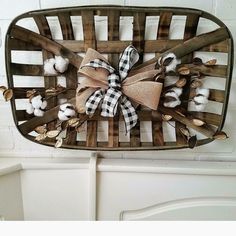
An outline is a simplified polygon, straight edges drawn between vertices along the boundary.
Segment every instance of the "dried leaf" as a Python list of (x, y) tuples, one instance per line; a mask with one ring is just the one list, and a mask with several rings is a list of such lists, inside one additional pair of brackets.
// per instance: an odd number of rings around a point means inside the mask
[(60, 92), (64, 90), (66, 88), (61, 85), (59, 83), (56, 87), (56, 89), (59, 93)]
[(191, 136), (188, 141), (189, 148), (193, 149), (196, 145), (197, 143), (197, 136), (195, 135), (193, 136)]
[(40, 134), (37, 136), (35, 138), (36, 141), (41, 141), (47, 138), (47, 136), (44, 132), (44, 134)]
[(7, 89), (5, 86), (0, 86), (0, 91), (3, 92)]
[(48, 138), (54, 138), (58, 136), (60, 132), (60, 130), (50, 130), (52, 131), (48, 131), (46, 134)]
[(47, 95), (51, 95), (56, 94), (57, 90), (54, 88), (50, 88), (45, 91), (45, 92)]
[(217, 60), (215, 59), (211, 59), (213, 60), (210, 60), (205, 63), (203, 63), (207, 66), (211, 66), (216, 64)]
[(43, 134), (47, 132), (47, 130), (45, 126), (39, 126), (35, 128), (35, 131), (39, 134)]
[(189, 138), (190, 137), (190, 133), (188, 129), (186, 128), (181, 127), (180, 130), (181, 133), (185, 136)]
[(32, 90), (30, 90), (26, 91), (26, 97), (29, 98), (33, 96), (37, 91), (34, 89)]
[(197, 126), (201, 126), (205, 124), (205, 122), (199, 119), (192, 119), (193, 124)]
[(197, 88), (202, 86), (203, 85), (202, 81), (198, 80), (200, 79), (196, 79), (192, 81), (190, 85), (191, 88)]
[(6, 89), (3, 93), (3, 94), (5, 101), (9, 101), (13, 96), (13, 90), (11, 89)]
[(76, 127), (80, 122), (80, 119), (78, 118), (73, 118), (67, 121), (68, 125), (68, 126), (72, 127)]
[(55, 148), (60, 148), (61, 147), (63, 143), (63, 139), (61, 138), (59, 138), (55, 144)]
[(178, 69), (178, 73), (181, 75), (189, 75), (190, 73), (190, 69), (186, 67), (181, 67)]
[(172, 116), (168, 115), (166, 115), (162, 114), (162, 118), (164, 121), (168, 121), (172, 119)]
[(217, 131), (213, 137), (215, 139), (219, 140), (223, 140), (228, 138), (227, 134), (223, 131), (219, 131), (218, 133)]
[(187, 81), (185, 78), (182, 78), (178, 80), (175, 85), (179, 88), (181, 88), (185, 86)]
[(165, 66), (171, 65), (170, 64), (173, 60), (175, 58), (171, 57), (169, 57), (164, 60), (162, 65)]
[(193, 64), (196, 65), (202, 65), (203, 63), (202, 59), (197, 57), (196, 56), (193, 60)]

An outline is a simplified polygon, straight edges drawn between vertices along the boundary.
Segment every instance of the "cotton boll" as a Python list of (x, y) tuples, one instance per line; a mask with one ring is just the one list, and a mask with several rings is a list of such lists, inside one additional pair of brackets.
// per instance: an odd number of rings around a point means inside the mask
[(175, 71), (177, 65), (181, 63), (182, 62), (178, 59), (177, 59), (175, 54), (173, 53), (169, 53), (165, 55), (162, 60), (164, 62), (166, 59), (170, 57), (174, 59), (170, 62), (170, 64), (166, 66), (166, 72)]
[(34, 115), (38, 117), (42, 117), (44, 115), (44, 111), (43, 111), (39, 109), (35, 109), (34, 111)]
[(45, 99), (42, 103), (42, 104), (40, 108), (44, 110), (47, 106), (47, 101)]
[(31, 99), (32, 106), (37, 109), (41, 108), (42, 102), (43, 104), (42, 97), (41, 95), (38, 95), (34, 97)]
[(164, 106), (166, 107), (173, 108), (181, 104), (181, 102), (178, 98), (176, 101), (167, 102), (166, 104), (164, 101)]
[(196, 91), (197, 94), (201, 94), (207, 98), (209, 97), (209, 89), (205, 88), (197, 88)]
[(65, 115), (69, 118), (74, 116), (75, 114), (75, 110), (70, 109), (66, 109), (64, 112)]
[(69, 108), (73, 108), (74, 110), (74, 106), (70, 103), (67, 103), (60, 105), (60, 110), (65, 111), (69, 106)]
[(208, 99), (204, 96), (200, 96), (202, 95), (198, 96), (196, 96), (192, 99), (197, 103), (202, 104), (207, 104), (208, 103)]
[(27, 106), (26, 112), (29, 114), (33, 114), (34, 113), (34, 109), (31, 103), (30, 102)]
[(68, 118), (64, 113), (63, 111), (59, 111), (58, 113), (58, 117), (60, 121), (64, 121), (68, 120)]
[(59, 120), (63, 121), (67, 120), (76, 115), (76, 113), (73, 105), (69, 103), (64, 104), (60, 105), (60, 109), (58, 113), (58, 116)]
[(66, 58), (64, 58), (60, 56), (55, 56), (55, 67), (58, 72), (63, 73), (67, 70), (69, 62), (70, 61)]
[(182, 94), (182, 90), (184, 89), (181, 88), (175, 87), (170, 90), (172, 90), (176, 93), (178, 97)]
[(54, 65), (55, 67), (55, 62), (57, 61), (53, 58), (49, 58), (51, 59), (47, 59), (44, 63), (44, 74), (47, 75), (57, 75), (57, 70), (56, 72)]

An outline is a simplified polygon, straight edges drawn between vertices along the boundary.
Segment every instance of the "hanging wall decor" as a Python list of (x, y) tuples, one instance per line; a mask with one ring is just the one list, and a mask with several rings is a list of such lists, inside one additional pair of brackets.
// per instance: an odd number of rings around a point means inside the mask
[[(6, 35), (6, 64), (8, 80), (8, 88), (0, 86), (6, 101), (10, 100), (16, 126), (21, 134), (28, 139), (37, 143), (62, 148), (97, 150), (165, 150), (179, 148), (192, 148), (206, 144), (216, 139), (227, 139), (227, 134), (222, 130), (226, 116), (233, 65), (233, 39), (227, 27), (216, 17), (206, 12), (194, 9), (165, 7), (157, 8), (153, 7), (86, 6), (80, 7), (41, 10), (26, 13), (13, 20)], [(101, 123), (105, 124), (105, 138), (100, 138)], [(144, 131), (150, 136), (147, 140), (143, 135), (144, 126), (150, 128)], [(101, 22), (105, 27), (105, 32), (100, 38)], [(122, 37), (126, 27), (129, 32), (126, 40)], [(181, 37), (174, 36), (175, 30), (182, 33)], [(215, 81), (220, 81), (221, 87), (215, 87)], [(37, 57), (40, 62), (34, 62)]]

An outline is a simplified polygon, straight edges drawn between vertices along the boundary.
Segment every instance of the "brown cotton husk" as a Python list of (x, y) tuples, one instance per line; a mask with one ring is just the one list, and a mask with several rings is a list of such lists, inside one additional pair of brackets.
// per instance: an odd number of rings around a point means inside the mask
[(220, 140), (224, 140), (228, 138), (227, 134), (223, 131), (219, 131), (215, 133), (213, 137), (215, 139)]
[(3, 92), (3, 96), (5, 100), (6, 101), (12, 100), (11, 99), (13, 96), (13, 90), (11, 89), (7, 89)]
[(187, 67), (181, 67), (178, 69), (178, 73), (181, 75), (189, 75), (190, 73), (190, 69)]

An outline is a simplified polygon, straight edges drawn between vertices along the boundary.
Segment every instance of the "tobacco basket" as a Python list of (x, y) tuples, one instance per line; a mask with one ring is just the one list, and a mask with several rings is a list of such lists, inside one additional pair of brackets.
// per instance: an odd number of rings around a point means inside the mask
[[(181, 57), (181, 62), (191, 68), (193, 58), (196, 53), (203, 52), (207, 54), (214, 53), (225, 58), (225, 64), (217, 64), (210, 67), (203, 65), (195, 66), (194, 70), (199, 71), (209, 80), (220, 79), (223, 84), (223, 89), (210, 88), (209, 100), (222, 108), (217, 112), (204, 111), (200, 112), (188, 110), (188, 104), (182, 104), (185, 116), (173, 109), (160, 109), (153, 111), (140, 106), (137, 110), (139, 121), (125, 141), (121, 139), (122, 124), (122, 117), (119, 113), (113, 118), (105, 118), (97, 114), (87, 119), (85, 128), (81, 133), (70, 127), (66, 131), (62, 147), (74, 149), (101, 150), (159, 150), (189, 147), (188, 141), (180, 131), (181, 127), (187, 127), (204, 135), (198, 135), (196, 146), (204, 145), (214, 140), (214, 134), (222, 129), (226, 114), (232, 73), (233, 51), (233, 42), (231, 34), (225, 25), (214, 16), (201, 10), (181, 8), (163, 7), (131, 7), (109, 6), (86, 6), (69, 8), (52, 9), (28, 12), (14, 19), (9, 28), (6, 37), (6, 64), (9, 87), (13, 90), (13, 96), (11, 104), (16, 126), (22, 135), (28, 139), (38, 143), (35, 139), (35, 128), (46, 124), (48, 130), (55, 130), (57, 122), (58, 102), (58, 97), (49, 98), (47, 110), (43, 117), (37, 117), (27, 114), (23, 105), (18, 105), (26, 101), (26, 92), (31, 89), (28, 85), (40, 79), (42, 84), (34, 86), (44, 97), (46, 89), (56, 86), (62, 78), (55, 76), (44, 76), (43, 61), (56, 55), (61, 55), (70, 59), (69, 70), (64, 74), (66, 91), (64, 95), (70, 102), (74, 99), (78, 82), (78, 76), (77, 71), (82, 59), (81, 55), (86, 52), (87, 48), (93, 48), (103, 54), (107, 54), (110, 63), (115, 66), (121, 53), (125, 47), (132, 43), (138, 50), (141, 56), (138, 68), (147, 55), (157, 56), (174, 48), (175, 52)], [(96, 20), (100, 17), (107, 22), (107, 39), (97, 39), (97, 25)], [(181, 39), (172, 38), (171, 26), (175, 18), (184, 23), (182, 29), (183, 35)], [(174, 125), (172, 129), (174, 140), (168, 140), (164, 132), (167, 122), (162, 120), (162, 114), (168, 114), (174, 118), (170, 121)], [(122, 27), (121, 22), (125, 19), (131, 20), (130, 29), (132, 39), (126, 40), (121, 39)], [(36, 64), (29, 57), (25, 62), (14, 59), (15, 55), (20, 56), (29, 52), (36, 52), (42, 61)], [(107, 140), (98, 139), (99, 122), (107, 122)], [(50, 19), (56, 19), (62, 34), (62, 38), (58, 38), (50, 25)], [(142, 128), (145, 122), (149, 125), (151, 138), (147, 140), (143, 139)], [(199, 33), (200, 21), (205, 22), (205, 29), (208, 24), (214, 25), (214, 29), (206, 30), (203, 34)], [(148, 21), (152, 20), (151, 32), (155, 28), (155, 37), (147, 40)], [(184, 89), (183, 100), (188, 100), (191, 93), (188, 81)], [(56, 139), (47, 138), (39, 142), (44, 145), (55, 146)], [(199, 128), (190, 122), (192, 118), (200, 119), (206, 123)], [(77, 39), (75, 35), (79, 32), (73, 23), (81, 21), (80, 35), (83, 35), (83, 39)], [(20, 23), (25, 21), (32, 22), (26, 26)], [(189, 81), (191, 76), (187, 75), (184, 77)], [(143, 64), (148, 65), (150, 60)], [(31, 28), (36, 25), (36, 30)]]

